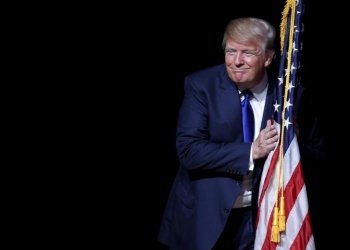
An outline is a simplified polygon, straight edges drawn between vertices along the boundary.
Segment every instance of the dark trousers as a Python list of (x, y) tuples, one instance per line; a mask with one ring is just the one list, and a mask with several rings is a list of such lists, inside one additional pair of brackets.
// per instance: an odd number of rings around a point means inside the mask
[(252, 218), (252, 211), (251, 207), (245, 207), (243, 208), (237, 208), (231, 209), (230, 214), (224, 229), (222, 233), (217, 242), (213, 248), (213, 250), (254, 250), (254, 234)]

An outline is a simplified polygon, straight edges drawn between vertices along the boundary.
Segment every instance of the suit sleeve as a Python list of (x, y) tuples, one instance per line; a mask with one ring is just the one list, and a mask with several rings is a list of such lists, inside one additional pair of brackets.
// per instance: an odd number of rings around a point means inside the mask
[[(214, 119), (211, 112), (218, 109), (218, 102), (215, 98), (215, 93), (210, 87), (201, 81), (197, 81), (192, 77), (186, 77), (184, 84), (185, 95), (182, 104), (180, 108), (177, 126), (176, 139), (176, 147), (179, 160), (182, 167), (189, 170), (206, 170), (234, 174), (246, 175), (248, 171), (251, 143), (245, 143), (238, 139), (233, 139), (229, 142), (212, 139), (211, 133), (221, 128), (210, 126), (210, 119)], [(222, 134), (227, 132), (220, 131)]]

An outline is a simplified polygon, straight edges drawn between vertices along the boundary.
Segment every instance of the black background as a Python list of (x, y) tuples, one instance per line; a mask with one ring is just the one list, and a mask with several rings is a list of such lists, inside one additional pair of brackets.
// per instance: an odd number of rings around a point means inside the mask
[[(87, 195), (89, 215), (83, 223), (84, 231), (91, 231), (81, 238), (88, 244), (115, 246), (123, 245), (125, 249), (166, 249), (156, 240), (167, 197), (178, 167), (175, 149), (175, 132), (177, 117), (183, 94), (183, 81), (185, 76), (204, 67), (215, 65), (225, 61), (221, 46), (224, 29), (229, 20), (242, 16), (253, 16), (262, 18), (272, 22), (279, 34), (279, 26), (285, 1), (277, 0), (262, 1), (256, 0), (246, 2), (204, 3), (191, 5), (183, 3), (154, 4), (148, 3), (136, 4), (124, 11), (124, 6), (114, 12), (98, 13), (99, 25), (91, 27), (97, 30), (98, 42), (94, 52), (103, 56), (93, 64), (99, 65), (98, 80), (91, 88), (93, 93), (95, 85), (99, 85), (90, 108), (95, 117), (90, 120), (92, 124), (97, 124), (94, 134), (98, 142), (94, 142), (93, 149), (99, 152), (98, 158), (94, 152), (87, 156), (89, 164), (94, 163), (88, 172), (92, 179), (87, 180)], [(305, 2), (304, 26), (305, 31), (303, 57), (303, 85), (310, 89), (317, 105), (326, 134), (326, 145), (329, 149), (335, 140), (330, 135), (335, 126), (334, 120), (330, 118), (326, 100), (330, 90), (325, 87), (325, 82), (333, 82), (333, 74), (327, 71), (322, 71), (325, 66), (325, 54), (330, 53), (323, 47), (324, 32), (326, 24), (324, 13), (330, 10), (329, 6)], [(314, 232), (319, 249), (324, 249), (324, 243), (334, 244), (340, 229), (332, 230), (340, 218), (333, 218), (337, 206), (332, 197), (335, 186), (330, 187), (329, 170), (333, 168), (328, 162), (315, 175), (318, 184), (312, 204), (316, 219)], [(277, 76), (278, 62), (276, 58), (269, 73)], [(328, 36), (332, 36), (332, 29), (327, 29)]]

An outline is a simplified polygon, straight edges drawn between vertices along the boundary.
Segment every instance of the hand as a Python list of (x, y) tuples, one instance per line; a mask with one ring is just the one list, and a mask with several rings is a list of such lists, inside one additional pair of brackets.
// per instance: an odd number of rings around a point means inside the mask
[(278, 139), (278, 134), (277, 130), (273, 124), (273, 120), (268, 120), (267, 123), (266, 127), (262, 130), (261, 131), (258, 136), (253, 143), (252, 152), (252, 156), (254, 160), (257, 159), (262, 158), (266, 156), (276, 147)]

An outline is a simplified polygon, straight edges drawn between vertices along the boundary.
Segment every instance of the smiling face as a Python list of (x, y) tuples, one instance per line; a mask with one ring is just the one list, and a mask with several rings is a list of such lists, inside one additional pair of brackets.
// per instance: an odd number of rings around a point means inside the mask
[(231, 39), (226, 40), (225, 53), (225, 62), (227, 71), (229, 76), (236, 84), (240, 88), (244, 89), (248, 88), (249, 89), (254, 87), (259, 84), (262, 80), (264, 76), (266, 68), (271, 64), (273, 57), (273, 53), (265, 53), (259, 44), (252, 42), (238, 43)]

